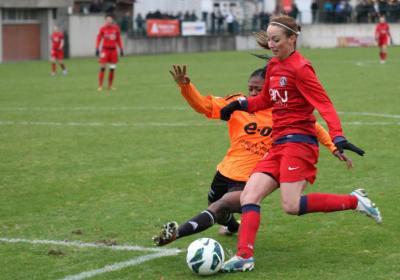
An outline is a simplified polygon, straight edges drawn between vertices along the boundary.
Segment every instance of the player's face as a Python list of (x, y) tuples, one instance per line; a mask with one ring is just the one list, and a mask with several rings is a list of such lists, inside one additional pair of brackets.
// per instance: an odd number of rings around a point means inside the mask
[(59, 30), (57, 26), (54, 26), (53, 29), (54, 32), (58, 32), (58, 30)]
[(283, 28), (278, 26), (273, 25), (269, 25), (267, 29), (267, 34), (268, 46), (271, 50), (274, 56), (281, 60), (284, 59), (290, 55), (295, 49), (294, 44), (295, 46), (296, 36), (294, 35), (288, 37), (285, 33)]
[(257, 96), (261, 91), (263, 87), (264, 83), (264, 79), (258, 76), (256, 76), (251, 78), (250, 78), (248, 82), (248, 95), (251, 96)]
[(113, 18), (109, 16), (105, 18), (106, 24), (109, 25), (113, 24)]
[(379, 19), (380, 24), (381, 23), (384, 23), (385, 21), (385, 17), (382, 17), (382, 15)]

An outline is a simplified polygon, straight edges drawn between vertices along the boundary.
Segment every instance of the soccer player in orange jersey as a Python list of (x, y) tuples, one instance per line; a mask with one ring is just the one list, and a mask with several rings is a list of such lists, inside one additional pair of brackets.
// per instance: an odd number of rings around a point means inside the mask
[[(251, 114), (241, 111), (236, 112), (228, 122), (228, 126), (231, 145), (222, 161), (218, 165), (208, 196), (209, 208), (178, 227), (177, 222), (169, 222), (162, 227), (159, 235), (152, 238), (156, 246), (163, 246), (179, 238), (203, 231), (210, 227), (215, 223), (223, 225), (219, 230), (221, 234), (230, 235), (238, 231), (239, 225), (232, 213), (240, 213), (240, 196), (249, 177), (256, 164), (269, 150), (272, 144), (272, 110), (264, 110)], [(229, 103), (245, 96), (240, 93), (228, 96), (224, 98), (209, 96), (202, 96), (191, 82), (186, 72), (186, 67), (174, 66), (174, 70), (171, 74), (180, 88), (182, 96), (195, 111), (211, 119), (220, 119), (220, 110)], [(259, 69), (252, 73), (248, 82), (248, 96), (255, 96), (260, 93), (264, 83), (265, 69)], [(316, 123), (316, 129), (319, 141), (333, 153), (338, 153), (328, 134), (322, 126)], [(344, 158), (350, 168), (352, 164), (350, 159)]]
[[(118, 60), (117, 46), (120, 52), (120, 56), (124, 55), (122, 42), (120, 30), (118, 26), (114, 22), (114, 18), (110, 15), (105, 16), (105, 24), (101, 27), (97, 36), (96, 43), (96, 56), (99, 57), (100, 69), (98, 76), (98, 91), (102, 91), (103, 87), (103, 82), (105, 70), (107, 64), (109, 65), (108, 88), (109, 90), (116, 89), (112, 87), (115, 71)], [(100, 50), (100, 44), (102, 45)]]
[(63, 62), (64, 54), (63, 48), (64, 46), (64, 37), (63, 33), (59, 30), (58, 26), (54, 26), (53, 31), (53, 32), (50, 37), (52, 45), (50, 57), (51, 57), (51, 75), (54, 76), (56, 75), (56, 63), (58, 62), (65, 76), (67, 74), (67, 70)]
[(387, 55), (387, 48), (388, 44), (392, 41), (392, 38), (390, 32), (389, 26), (386, 22), (385, 16), (381, 15), (379, 18), (379, 23), (376, 25), (375, 30), (375, 38), (377, 43), (379, 47), (379, 51), (380, 61), (383, 65), (386, 61)]

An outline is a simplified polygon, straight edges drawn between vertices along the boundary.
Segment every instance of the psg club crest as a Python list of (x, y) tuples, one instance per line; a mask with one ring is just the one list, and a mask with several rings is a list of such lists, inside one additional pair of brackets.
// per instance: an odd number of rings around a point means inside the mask
[(287, 78), (283, 76), (280, 78), (279, 84), (280, 82), (280, 86), (286, 86), (287, 82)]

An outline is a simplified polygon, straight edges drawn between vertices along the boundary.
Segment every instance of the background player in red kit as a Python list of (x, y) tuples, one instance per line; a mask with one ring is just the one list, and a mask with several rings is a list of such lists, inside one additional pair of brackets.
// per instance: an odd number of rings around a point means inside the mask
[[(107, 64), (109, 65), (108, 88), (110, 90), (114, 88), (112, 86), (114, 77), (116, 65), (118, 61), (117, 47), (119, 48), (121, 57), (124, 55), (122, 42), (121, 39), (121, 35), (119, 27), (115, 24), (112, 16), (108, 14), (105, 18), (105, 25), (102, 26), (99, 31), (96, 42), (96, 56), (99, 56), (100, 69), (98, 77), (98, 89), (100, 92), (103, 88), (103, 82), (105, 70)], [(101, 43), (101, 52), (99, 49)]]
[(300, 33), (300, 28), (294, 19), (288, 16), (277, 16), (271, 18), (266, 32), (260, 31), (258, 41), (262, 47), (270, 49), (274, 56), (268, 64), (265, 81), (261, 94), (232, 102), (221, 110), (221, 118), (228, 121), (232, 113), (237, 110), (243, 110), (252, 113), (272, 107), (272, 117), (273, 121), (272, 132), (273, 145), (266, 156), (255, 167), (240, 197), (242, 214), (236, 255), (224, 264), (222, 270), (226, 272), (247, 271), (254, 269), (254, 247), (256, 236), (260, 222), (260, 205), (263, 199), (278, 188), (280, 189), (282, 207), (287, 214), (300, 215), (316, 212), (330, 212), (354, 209), (374, 219), (377, 223), (381, 223), (382, 219), (379, 211), (367, 196), (364, 190), (358, 189), (347, 195), (316, 193), (303, 194), (308, 182), (313, 183), (316, 176), (316, 166), (319, 151), (316, 138), (314, 109), (317, 109), (328, 125), (330, 136), (341, 154), (345, 148), (363, 156), (364, 151), (347, 141), (343, 133), (338, 115), (330, 99), (317, 78), (311, 63), (304, 58), (296, 49), (297, 38)]
[(389, 28), (389, 26), (386, 22), (384, 14), (379, 17), (379, 22), (376, 26), (375, 31), (375, 38), (377, 43), (379, 47), (379, 51), (380, 61), (383, 65), (386, 61), (387, 55), (387, 47), (388, 45), (392, 40)]
[(52, 45), (51, 52), (51, 75), (55, 77), (56, 71), (56, 62), (58, 62), (65, 76), (67, 73), (66, 67), (63, 63), (64, 53), (63, 49), (64, 45), (64, 37), (63, 33), (59, 30), (58, 26), (54, 26), (53, 31), (50, 38), (51, 38)]

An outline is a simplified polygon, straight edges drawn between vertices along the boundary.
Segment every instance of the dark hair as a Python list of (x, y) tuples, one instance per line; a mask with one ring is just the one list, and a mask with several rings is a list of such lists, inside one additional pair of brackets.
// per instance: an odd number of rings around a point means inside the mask
[[(280, 15), (278, 16), (274, 16), (270, 18), (270, 24), (268, 25), (274, 25), (280, 27), (284, 32), (287, 37), (293, 36), (294, 34), (297, 38), (299, 32), (301, 31), (301, 26), (297, 24), (295, 19), (289, 16), (285, 15)], [(267, 35), (266, 37), (266, 32), (265, 30), (255, 33), (256, 40), (257, 42), (262, 48), (269, 49), (268, 44)], [(280, 25), (281, 24), (288, 27), (289, 28), (286, 28)], [(272, 22), (275, 22), (279, 24), (275, 24)]]
[(112, 14), (107, 14), (106, 13), (105, 18), (110, 17), (113, 19), (115, 19), (115, 16)]
[(259, 77), (263, 79), (265, 79), (266, 71), (266, 67), (268, 66), (263, 67), (265, 68), (260, 68), (256, 70), (250, 75), (250, 79), (254, 77)]

